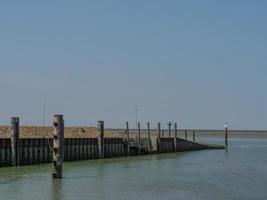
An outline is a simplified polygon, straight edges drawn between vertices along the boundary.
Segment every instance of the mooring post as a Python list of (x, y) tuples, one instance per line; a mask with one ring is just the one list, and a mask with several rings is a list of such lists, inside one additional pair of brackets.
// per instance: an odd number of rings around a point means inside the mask
[(228, 149), (228, 125), (229, 124), (225, 123), (225, 149)]
[(151, 141), (150, 128), (150, 124), (151, 123), (147, 122), (147, 126), (148, 136), (148, 152), (152, 151), (151, 150)]
[(12, 117), (11, 120), (11, 144), (12, 164), (14, 166), (19, 166), (20, 164), (20, 159), (19, 155), (20, 150), (19, 139), (19, 117)]
[(177, 150), (177, 123), (174, 123), (174, 152), (178, 151)]
[(127, 154), (129, 157), (130, 153), (130, 143), (129, 130), (129, 124), (130, 123), (126, 122), (126, 133), (127, 147)]
[(171, 130), (172, 122), (168, 122), (169, 132), (169, 138), (171, 138)]
[(104, 157), (104, 121), (98, 121), (98, 157), (99, 159), (103, 159)]
[(185, 140), (187, 140), (187, 130), (185, 130)]
[(193, 130), (193, 140), (195, 143), (195, 130)]
[(160, 149), (161, 145), (161, 125), (159, 121), (158, 123), (158, 143), (157, 141), (158, 146), (156, 147), (159, 149), (157, 149), (160, 154), (161, 151), (161, 147)]
[(53, 178), (57, 179), (61, 179), (62, 177), (62, 165), (64, 158), (64, 122), (63, 115), (54, 115), (53, 122), (54, 129), (53, 138), (53, 164), (54, 170), (52, 176), (53, 174)]

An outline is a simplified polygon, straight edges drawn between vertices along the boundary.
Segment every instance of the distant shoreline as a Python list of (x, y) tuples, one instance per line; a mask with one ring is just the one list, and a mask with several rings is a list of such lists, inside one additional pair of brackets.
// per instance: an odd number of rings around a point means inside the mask
[[(44, 130), (42, 126), (20, 126), (20, 132), (21, 138), (39, 138), (44, 136), (47, 137), (52, 137), (53, 133), (53, 127), (45, 127)], [(65, 137), (97, 137), (97, 127), (65, 127)], [(267, 138), (267, 131), (263, 130), (229, 130), (229, 138)], [(224, 138), (224, 130), (199, 130), (195, 129), (196, 138)], [(126, 129), (114, 129), (106, 128), (105, 131), (105, 137), (123, 137)], [(11, 130), (10, 126), (0, 125), (0, 138), (10, 138)], [(187, 136), (190, 141), (192, 138), (193, 129), (182, 130), (178, 130), (177, 136), (181, 138), (185, 138), (185, 131), (187, 131)], [(158, 133), (157, 129), (151, 129), (151, 137), (157, 137)], [(137, 133), (137, 129), (130, 129), (130, 136), (134, 138)], [(141, 133), (142, 137), (147, 137), (147, 130), (142, 128)], [(168, 138), (168, 130), (164, 128), (164, 136)], [(173, 136), (173, 131), (172, 134)]]

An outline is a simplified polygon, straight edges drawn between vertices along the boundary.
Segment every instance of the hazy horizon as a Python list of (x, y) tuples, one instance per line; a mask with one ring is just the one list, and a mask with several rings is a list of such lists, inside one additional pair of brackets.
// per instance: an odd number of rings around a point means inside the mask
[(223, 129), (226, 121), (231, 129), (267, 130), (267, 94), (264, 90), (267, 78), (266, 56), (267, 38), (267, 3), (263, 1), (200, 1), (89, 1), (50, 1), (40, 2), (26, 1), (0, 2), (0, 56), (0, 89), (1, 93), (0, 108), (0, 124), (9, 125), (11, 116), (20, 116), (22, 125), (42, 125), (42, 100), (46, 99), (46, 124), (52, 124), (52, 114), (64, 114), (66, 126), (95, 126), (98, 120), (104, 120), (106, 127), (115, 128), (124, 127), (125, 121), (129, 121), (131, 128), (135, 127), (135, 108), (138, 108), (138, 119), (145, 127), (145, 122), (150, 121), (155, 128), (159, 120), (165, 126), (168, 121), (177, 122), (180, 129)]

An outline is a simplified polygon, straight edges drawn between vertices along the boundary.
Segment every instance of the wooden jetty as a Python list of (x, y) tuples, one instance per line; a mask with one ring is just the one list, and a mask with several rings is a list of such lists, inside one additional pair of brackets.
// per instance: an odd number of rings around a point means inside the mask
[[(149, 154), (178, 152), (215, 149), (225, 149), (225, 145), (217, 145), (200, 143), (177, 137), (177, 123), (174, 127), (174, 136), (163, 137), (161, 134), (161, 127), (159, 122), (156, 136), (150, 136), (150, 124), (148, 123), (147, 130), (140, 130), (140, 124), (138, 124), (137, 136), (134, 138), (130, 138), (131, 134), (127, 122), (124, 136), (117, 138), (105, 138), (104, 126), (103, 121), (99, 121), (99, 137), (91, 138), (63, 138), (62, 149), (62, 159), (65, 162), (86, 160), (93, 159), (100, 159), (116, 157), (133, 156)], [(24, 165), (32, 165), (46, 163), (51, 163), (56, 160), (53, 157), (53, 150), (55, 143), (52, 141), (56, 138), (16, 138), (16, 141), (12, 137), (8, 138), (0, 138), (0, 167)], [(19, 132), (19, 127), (16, 127), (12, 136), (14, 136), (14, 132)], [(144, 134), (149, 134), (145, 137), (141, 137), (141, 132)], [(12, 122), (14, 128), (14, 118)], [(16, 137), (20, 137), (18, 133)], [(15, 141), (17, 145), (13, 145)], [(195, 141), (195, 134), (193, 139)], [(13, 161), (17, 158), (16, 162)]]

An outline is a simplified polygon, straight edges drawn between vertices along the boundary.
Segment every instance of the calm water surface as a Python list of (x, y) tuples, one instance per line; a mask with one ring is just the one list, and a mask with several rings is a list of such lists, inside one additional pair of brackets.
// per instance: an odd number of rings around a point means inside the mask
[[(230, 141), (230, 148), (228, 152), (221, 150), (191, 152), (116, 159), (110, 159), (102, 161), (90, 161), (64, 164), (64, 178), (61, 180), (53, 180), (51, 177), (51, 165), (45, 165), (29, 167), (11, 168), (0, 168), (0, 199), (38, 200), (47, 199), (59, 200), (62, 199), (130, 199), (175, 199), (200, 200), (204, 199), (229, 200), (233, 199), (240, 200), (267, 200), (267, 139), (235, 139)], [(222, 140), (208, 140), (208, 142), (222, 143)]]

